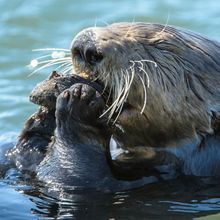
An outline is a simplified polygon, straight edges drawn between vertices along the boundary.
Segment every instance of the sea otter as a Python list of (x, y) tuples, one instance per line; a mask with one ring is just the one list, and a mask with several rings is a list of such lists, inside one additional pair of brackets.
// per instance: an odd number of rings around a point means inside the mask
[(220, 43), (187, 30), (167, 25), (144, 23), (117, 23), (104, 27), (94, 27), (83, 30), (73, 40), (71, 46), (73, 65), (74, 71), (78, 74), (86, 74), (88, 78), (100, 81), (108, 91), (112, 100), (110, 106), (103, 115), (108, 114), (109, 120), (113, 120), (116, 126), (116, 131), (112, 136), (110, 147), (128, 150), (128, 154), (122, 153), (115, 156), (115, 160), (120, 163), (141, 162), (147, 166), (153, 164), (160, 166), (160, 170), (164, 169), (164, 165), (172, 164), (184, 174), (197, 175), (219, 175), (220, 156), (218, 131), (214, 125), (219, 117), (220, 105), (220, 63), (218, 59), (220, 55)]
[[(108, 96), (105, 100), (106, 110), (94, 118), (100, 121), (107, 118), (107, 128), (111, 127), (108, 138), (93, 124), (92, 129), (96, 134), (89, 138), (81, 132), (75, 129), (72, 136), (68, 131), (78, 123), (76, 115), (84, 112), (76, 104), (76, 109), (80, 110), (74, 113), (74, 122), (65, 120), (71, 115), (70, 111), (65, 115), (59, 114), (61, 108), (59, 104), (70, 97), (75, 97), (72, 102), (78, 97), (74, 92), (72, 87), (67, 93), (63, 92), (58, 99), (56, 107), (56, 125), (55, 141), (47, 147), (44, 159), (36, 167), (39, 177), (44, 180), (49, 179), (53, 181), (62, 182), (58, 177), (61, 172), (67, 174), (69, 169), (73, 176), (75, 172), (65, 162), (65, 158), (68, 164), (72, 164), (71, 158), (75, 158), (72, 147), (76, 141), (79, 147), (81, 140), (84, 146), (78, 155), (83, 159), (85, 151), (83, 149), (89, 149), (90, 143), (96, 150), (96, 145), (102, 146), (105, 142), (105, 149), (109, 150), (111, 154), (110, 164), (112, 169), (124, 167), (139, 169), (155, 170), (161, 174), (170, 174), (174, 177), (178, 174), (205, 176), (219, 175), (220, 158), (219, 141), (219, 99), (220, 65), (217, 58), (220, 54), (220, 47), (219, 43), (195, 33), (179, 28), (157, 24), (141, 23), (119, 23), (104, 27), (98, 27), (86, 29), (79, 33), (74, 39), (71, 45), (72, 59), (74, 72), (81, 76), (86, 76), (86, 80), (94, 81), (103, 87)], [(87, 128), (91, 128), (90, 120), (93, 114), (91, 108), (84, 122)], [(103, 170), (109, 169), (103, 160), (103, 152), (98, 164), (102, 161), (104, 165)], [(64, 153), (59, 145), (61, 139), (64, 149)], [(48, 101), (37, 104), (48, 105)], [(87, 171), (80, 181), (87, 175), (91, 178)], [(63, 162), (56, 167), (56, 161)], [(80, 160), (77, 164), (83, 167)], [(113, 175), (108, 172), (107, 177)], [(92, 164), (96, 171), (97, 166)], [(77, 167), (77, 173), (81, 167)], [(63, 133), (61, 127), (65, 128)], [(100, 176), (96, 179), (100, 180)]]

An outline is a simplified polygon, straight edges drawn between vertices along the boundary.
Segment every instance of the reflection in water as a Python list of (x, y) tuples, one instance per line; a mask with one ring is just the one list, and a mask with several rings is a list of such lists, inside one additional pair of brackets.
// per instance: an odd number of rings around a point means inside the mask
[[(28, 174), (20, 174), (14, 168), (9, 169), (8, 163), (3, 163), (4, 159), (2, 154), (1, 166), (2, 169), (0, 187), (1, 198), (4, 202), (0, 202), (0, 219), (32, 219), (33, 217), (57, 219), (125, 219), (192, 219), (196, 217), (200, 217), (215, 214), (220, 212), (220, 185), (219, 187), (220, 178), (208, 178), (182, 177), (175, 180), (171, 180), (147, 185), (139, 189), (128, 191), (112, 193), (106, 193), (80, 188), (48, 187)], [(5, 148), (1, 146), (1, 149), (6, 149), (12, 144), (4, 144)]]
[(195, 200), (190, 201), (193, 203), (174, 202), (172, 201), (160, 201), (166, 203), (170, 203), (170, 207), (169, 207), (168, 211), (182, 212), (191, 213), (195, 213), (209, 211), (216, 211), (220, 210), (220, 202), (219, 204), (220, 199), (218, 198), (215, 198), (211, 199), (199, 201)]
[(148, 185), (142, 188), (136, 190), (113, 193), (106, 193), (83, 189), (68, 189), (62, 188), (52, 189), (47, 187), (40, 183), (32, 185), (32, 188), (22, 189), (17, 189), (29, 197), (30, 201), (34, 203), (35, 207), (31, 209), (32, 213), (38, 216), (55, 218), (68, 219), (74, 218), (79, 219), (164, 219), (176, 218), (185, 219), (192, 219), (195, 217), (205, 216), (219, 212), (220, 208), (220, 190), (219, 183), (220, 179), (216, 178), (205, 178), (183, 177), (176, 180), (163, 182), (155, 184)]

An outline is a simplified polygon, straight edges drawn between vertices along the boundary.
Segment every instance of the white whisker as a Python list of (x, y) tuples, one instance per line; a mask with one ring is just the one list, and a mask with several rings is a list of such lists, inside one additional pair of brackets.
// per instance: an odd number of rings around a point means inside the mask
[(71, 53), (70, 49), (58, 48), (40, 48), (38, 49), (34, 49), (31, 51), (65, 51)]
[(119, 102), (117, 103), (118, 107), (117, 106), (116, 111), (118, 111), (121, 107), (121, 105), (123, 105), (125, 101), (125, 99), (129, 90), (130, 78), (129, 74), (125, 75), (127, 74), (123, 74), (123, 70), (121, 71), (123, 76), (124, 76), (124, 87), (123, 94), (120, 98)]
[(38, 65), (40, 65), (46, 63), (54, 62), (63, 61), (71, 61), (71, 58), (67, 57), (69, 58), (61, 58), (51, 59), (39, 62), (38, 61)]
[(138, 66), (139, 70), (140, 70), (144, 72), (144, 73), (147, 78), (147, 88), (149, 88), (150, 82), (149, 76), (148, 73), (143, 69), (145, 68), (139, 67)]
[[(118, 77), (116, 76), (115, 82), (116, 86), (112, 88), (114, 89), (113, 96), (114, 96), (113, 99), (114, 101), (110, 106), (100, 117), (104, 116), (104, 115), (110, 111), (109, 120), (110, 120), (115, 111), (116, 106), (117, 108), (118, 99), (119, 101), (121, 96), (123, 92), (123, 89), (125, 88), (120, 88), (120, 85), (118, 81), (119, 81)], [(118, 94), (118, 96), (115, 91), (119, 91)]]
[(167, 17), (166, 22), (162, 30), (158, 33), (156, 34), (158, 35), (163, 33), (168, 25), (170, 18), (170, 13), (168, 13)]
[(143, 68), (143, 62), (151, 63), (154, 64), (155, 68), (158, 66), (156, 62), (152, 60), (142, 59), (144, 60), (130, 60), (130, 62), (135, 63), (140, 63), (142, 66)]
[[(116, 116), (113, 123), (115, 123), (120, 115), (123, 108), (124, 104), (126, 101), (130, 91), (131, 86), (135, 76), (134, 65), (136, 63), (132, 63), (132, 64), (128, 69), (124, 70), (122, 69), (120, 74), (116, 74), (112, 75), (115, 77), (111, 80), (110, 79), (111, 85), (111, 92), (109, 93), (112, 93), (112, 89), (113, 91), (113, 102), (108, 108), (100, 117), (101, 117), (106, 114), (109, 113), (108, 117), (109, 119), (109, 121), (116, 112)], [(107, 84), (107, 82), (105, 81), (106, 83), (104, 84)], [(109, 98), (110, 96), (111, 94), (109, 94)]]
[(68, 66), (72, 66), (72, 64), (68, 62), (66, 62), (62, 64), (55, 68), (55, 70), (57, 70), (61, 68), (66, 68)]
[[(107, 75), (103, 74), (101, 75), (100, 79), (105, 82), (106, 87), (111, 85), (111, 91), (109, 95), (113, 94), (112, 97), (113, 102), (108, 108), (101, 116), (101, 117), (106, 114), (110, 114), (108, 116), (109, 120), (111, 119), (114, 114), (116, 114), (115, 118), (113, 123), (115, 123), (120, 115), (123, 108), (125, 102), (126, 102), (130, 92), (132, 83), (135, 79), (135, 76), (138, 77), (143, 87), (144, 94), (143, 101), (143, 106), (140, 113), (143, 114), (145, 107), (146, 109), (147, 101), (147, 88), (149, 88), (150, 84), (150, 79), (145, 67), (144, 62), (154, 64), (155, 69), (157, 67), (157, 63), (151, 60), (144, 59), (142, 60), (130, 60), (131, 65), (128, 69), (124, 70), (122, 69), (120, 74), (113, 74), (111, 75), (115, 77), (111, 80), (107, 77), (108, 73)], [(139, 70), (137, 72), (137, 74), (135, 70)], [(143, 76), (140, 76), (142, 72)]]
[(147, 100), (147, 93), (146, 88), (144, 82), (144, 81), (140, 75), (138, 73), (138, 76), (142, 83), (144, 91), (144, 102), (143, 106), (141, 110), (141, 113), (142, 115), (146, 106)]
[(120, 115), (123, 108), (123, 103), (120, 107), (120, 108), (117, 113), (117, 115), (114, 120), (113, 123), (114, 125), (118, 119), (118, 118)]
[(63, 74), (65, 74), (71, 70), (72, 70), (72, 66), (69, 66), (67, 67), (60, 72)]
[(134, 17), (129, 28), (128, 29), (128, 30), (125, 35), (125, 38), (128, 36), (130, 31), (131, 31), (133, 24), (134, 26), (135, 19)]
[(39, 60), (47, 57), (51, 57), (51, 54), (46, 54), (48, 55), (39, 56), (41, 57), (37, 57), (34, 59)]
[(55, 65), (58, 64), (66, 62), (67, 61), (62, 61), (56, 62), (52, 61), (42, 66), (35, 70), (27, 76), (29, 77), (32, 76), (32, 75), (41, 70), (47, 67), (50, 67)]
[(97, 16), (95, 19), (94, 27), (97, 27)]
[(107, 22), (103, 20), (99, 20), (99, 22), (104, 24), (104, 25), (108, 26), (111, 25)]
[(125, 88), (123, 92), (124, 93), (122, 97), (120, 99), (117, 105), (118, 105), (117, 109), (114, 111), (117, 112), (117, 115), (114, 120), (113, 124), (115, 124), (118, 119), (118, 118), (120, 115), (123, 108), (125, 102), (129, 93), (130, 86), (129, 86), (131, 83), (130, 77), (127, 73), (127, 75), (124, 75), (125, 84), (124, 87)]
[(112, 88), (114, 89), (113, 96), (114, 94), (113, 100), (115, 100), (111, 106), (108, 108), (111, 109), (109, 117), (109, 119), (112, 118), (113, 114), (114, 114), (119, 101), (120, 101), (120, 98), (123, 93), (124, 88), (122, 88), (122, 83), (120, 83), (120, 79), (118, 75), (116, 73), (115, 78), (115, 86)]

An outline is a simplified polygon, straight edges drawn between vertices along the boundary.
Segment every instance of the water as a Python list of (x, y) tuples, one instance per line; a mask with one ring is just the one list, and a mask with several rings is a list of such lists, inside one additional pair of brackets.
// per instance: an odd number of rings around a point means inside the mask
[[(48, 74), (47, 69), (40, 73), (28, 77), (31, 71), (27, 66), (32, 59), (39, 55), (31, 49), (50, 47), (68, 48), (74, 35), (82, 29), (90, 26), (99, 25), (103, 26), (109, 23), (120, 21), (141, 21), (165, 23), (185, 27), (206, 35), (214, 39), (220, 40), (220, 4), (219, 0), (213, 0), (208, 2), (200, 0), (190, 1), (166, 0), (162, 1), (156, 0), (119, 1), (115, 0), (104, 1), (74, 0), (48, 0), (40, 1), (18, 0), (0, 0), (0, 72), (0, 148), (0, 163), (4, 162), (4, 153), (7, 148), (12, 146), (27, 117), (38, 108), (28, 101), (28, 95), (36, 83), (44, 79)], [(79, 190), (65, 191), (61, 189), (46, 189), (40, 184), (27, 180), (19, 180), (17, 170), (11, 170), (6, 174), (7, 178), (0, 180), (0, 219), (40, 219), (44, 218), (51, 219), (57, 218), (64, 219), (72, 218), (81, 219), (191, 219), (220, 219), (220, 192), (219, 181), (206, 178), (200, 180), (192, 178), (178, 180), (149, 185), (141, 189), (113, 194), (99, 193)]]

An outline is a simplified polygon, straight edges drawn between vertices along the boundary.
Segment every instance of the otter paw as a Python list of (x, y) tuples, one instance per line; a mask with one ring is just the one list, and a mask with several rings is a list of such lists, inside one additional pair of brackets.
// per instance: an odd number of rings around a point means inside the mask
[(86, 84), (78, 83), (76, 83), (68, 89), (61, 93), (58, 98), (56, 109), (57, 112), (61, 111), (64, 115), (69, 116), (75, 120), (83, 122), (87, 124), (98, 122), (99, 118), (99, 117), (102, 113), (105, 106), (105, 103), (100, 93), (97, 91), (92, 87)]

